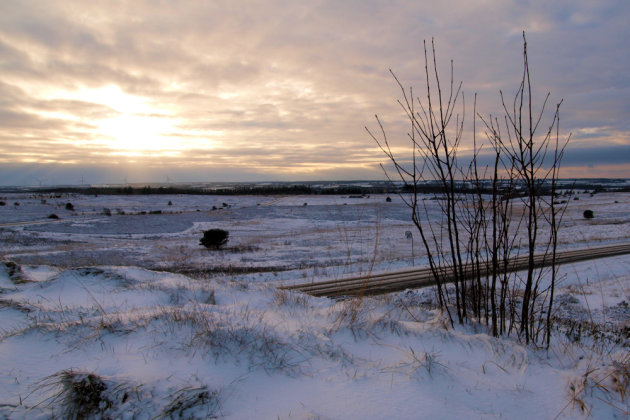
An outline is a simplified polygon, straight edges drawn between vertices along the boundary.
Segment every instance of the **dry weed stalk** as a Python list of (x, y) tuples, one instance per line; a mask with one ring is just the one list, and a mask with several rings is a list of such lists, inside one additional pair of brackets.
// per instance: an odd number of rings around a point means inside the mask
[(628, 389), (630, 382), (630, 354), (626, 351), (621, 351), (605, 357), (609, 360), (602, 360), (602, 356), (586, 361), (583, 375), (569, 379), (567, 389), (569, 396), (568, 402), (554, 418), (557, 419), (570, 407), (576, 408), (589, 417), (595, 405), (588, 400), (595, 399), (602, 402), (617, 411), (624, 416), (630, 416), (630, 405)]

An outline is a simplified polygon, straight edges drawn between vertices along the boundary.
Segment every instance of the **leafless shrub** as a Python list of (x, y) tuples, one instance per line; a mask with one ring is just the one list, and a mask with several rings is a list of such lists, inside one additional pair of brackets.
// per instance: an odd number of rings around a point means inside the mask
[[(395, 178), (404, 184), (400, 199), (411, 209), (411, 219), (420, 235), (437, 288), (438, 303), (453, 324), (452, 307), (459, 323), (484, 321), (495, 336), (515, 332), (525, 341), (549, 346), (556, 271), (557, 232), (567, 203), (559, 205), (554, 201), (563, 153), (570, 137), (561, 142), (559, 132), (559, 102), (550, 117), (549, 125), (540, 133), (539, 126), (544, 116), (549, 94), (545, 98), (539, 112), (534, 110), (526, 41), (523, 33), (523, 71), (519, 87), (509, 105), (500, 91), (503, 118), (477, 115), (475, 95), (473, 114), (472, 159), (466, 166), (458, 155), (462, 149), (466, 108), (461, 83), (454, 84), (452, 60), (449, 85), (442, 85), (438, 69), (434, 42), (429, 53), (425, 42), (424, 65), (425, 86), (424, 97), (415, 96), (412, 88), (406, 89), (393, 72), (393, 76), (400, 89), (402, 97), (398, 102), (409, 122), (409, 156), (395, 155), (381, 120), (376, 116), (379, 129), (378, 135), (365, 128), (389, 160), (390, 168), (382, 167), (389, 179)], [(527, 262), (526, 276), (522, 279), (510, 274), (511, 260), (520, 255), (516, 232), (522, 227), (527, 230), (523, 252)], [(476, 119), (481, 118), (494, 163), (483, 168), (477, 163), (482, 149), (476, 138)], [(425, 181), (440, 186), (433, 199), (440, 208), (441, 219), (436, 222), (431, 216), (421, 195)], [(544, 249), (545, 260), (551, 264), (551, 286), (543, 286), (544, 270), (536, 266), (534, 253), (540, 248)], [(450, 297), (444, 286), (448, 281), (454, 284), (454, 297)], [(523, 210), (515, 213), (515, 205)]]

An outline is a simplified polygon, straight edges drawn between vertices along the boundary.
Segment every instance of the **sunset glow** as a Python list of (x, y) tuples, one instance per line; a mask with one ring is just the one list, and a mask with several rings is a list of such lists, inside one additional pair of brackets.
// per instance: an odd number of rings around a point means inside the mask
[[(630, 129), (628, 125), (630, 79), (628, 75), (630, 3), (607, 0), (600, 2), (497, 2), (491, 7), (479, 8), (461, 0), (438, 4), (434, 2), (410, 2), (394, 5), (387, 2), (247, 2), (239, 8), (226, 1), (211, 2), (157, 3), (147, 0), (128, 2), (120, 11), (107, 2), (60, 1), (56, 2), (5, 2), (0, 5), (0, 181), (5, 185), (33, 185), (44, 179), (47, 184), (76, 182), (77, 177), (93, 183), (119, 182), (121, 166), (133, 163), (135, 183), (163, 179), (166, 171), (179, 181), (355, 179), (384, 179), (379, 165), (387, 159), (366, 133), (364, 127), (378, 128), (373, 116), (378, 113), (396, 153), (409, 153), (408, 124), (397, 102), (401, 92), (389, 72), (390, 67), (405, 86), (413, 86), (416, 93), (423, 92), (422, 41), (435, 39), (441, 76), (447, 79), (450, 59), (454, 59), (455, 81), (462, 80), (468, 106), (477, 92), (479, 114), (501, 114), (499, 89), (509, 97), (519, 85), (522, 31), (527, 31), (535, 98), (541, 100), (550, 91), (549, 107), (561, 100), (561, 135), (573, 134), (567, 154), (568, 175), (630, 177)], [(461, 153), (472, 151), (472, 110), (467, 111)], [(478, 124), (478, 140), (486, 136)]]

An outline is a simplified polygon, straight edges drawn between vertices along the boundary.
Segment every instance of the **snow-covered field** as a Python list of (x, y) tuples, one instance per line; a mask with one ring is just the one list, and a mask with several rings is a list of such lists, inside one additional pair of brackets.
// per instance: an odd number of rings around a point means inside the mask
[[(353, 198), (342, 196), (243, 197), (239, 196), (44, 196), (11, 194), (0, 198), (0, 258), (6, 263), (0, 265), (0, 418), (82, 417), (91, 410), (109, 418), (353, 419), (410, 418), (625, 418), (629, 417), (630, 345), (630, 255), (562, 266), (556, 309), (560, 323), (549, 351), (521, 345), (515, 338), (490, 338), (484, 325), (451, 326), (436, 308), (431, 288), (371, 298), (331, 300), (276, 289), (279, 285), (425, 264), (420, 238), (406, 239), (405, 231), (413, 231), (408, 210), (397, 196)], [(630, 242), (630, 194), (581, 194), (569, 203), (561, 234), (561, 249)], [(223, 250), (208, 250), (198, 245), (203, 229), (220, 228), (230, 231), (230, 240)], [(595, 219), (585, 220), (581, 215), (586, 208), (594, 211)], [(437, 212), (434, 202), (426, 201), (430, 212)]]

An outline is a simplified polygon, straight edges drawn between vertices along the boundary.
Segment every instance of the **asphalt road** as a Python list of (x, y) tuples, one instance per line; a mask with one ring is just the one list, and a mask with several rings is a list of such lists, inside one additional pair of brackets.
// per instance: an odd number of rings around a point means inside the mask
[[(331, 297), (373, 295), (424, 287), (434, 285), (435, 281), (433, 274), (429, 268), (405, 270), (339, 279), (305, 283), (282, 287), (283, 289), (298, 290), (316, 296), (326, 296)], [(556, 264), (563, 264), (613, 256), (630, 254), (630, 244), (624, 244), (610, 246), (558, 252), (556, 256)], [(527, 269), (528, 263), (527, 255), (511, 259), (508, 265), (508, 271), (512, 272)], [(442, 280), (446, 283), (454, 281), (455, 276), (452, 267), (444, 267), (441, 271)], [(534, 258), (536, 267), (545, 267), (551, 265), (551, 256), (538, 255)], [(464, 276), (469, 279), (474, 272), (470, 263), (464, 267)], [(482, 276), (491, 275), (490, 264), (482, 263)]]

